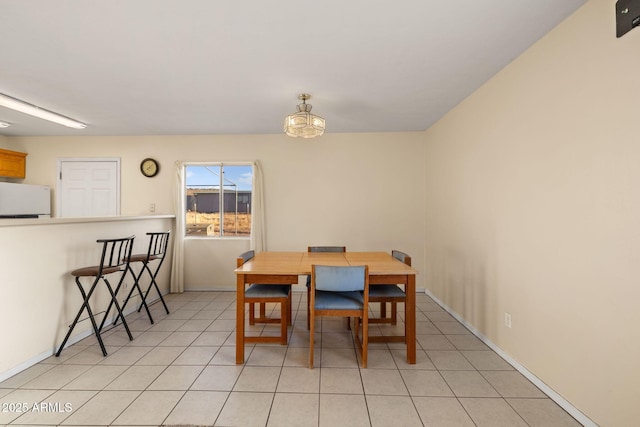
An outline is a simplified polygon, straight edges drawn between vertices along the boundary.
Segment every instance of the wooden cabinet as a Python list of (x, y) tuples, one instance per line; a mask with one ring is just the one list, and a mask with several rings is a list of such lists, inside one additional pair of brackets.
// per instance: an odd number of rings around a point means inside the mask
[(16, 152), (8, 150), (0, 149), (0, 177), (25, 178), (26, 157), (27, 153)]

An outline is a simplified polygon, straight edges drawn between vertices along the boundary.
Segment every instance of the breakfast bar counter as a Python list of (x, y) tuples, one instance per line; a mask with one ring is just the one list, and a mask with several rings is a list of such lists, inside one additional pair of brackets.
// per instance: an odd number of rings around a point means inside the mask
[[(69, 273), (79, 267), (97, 264), (100, 254), (95, 240), (135, 235), (134, 252), (146, 252), (148, 243), (146, 232), (173, 230), (175, 217), (171, 215), (156, 215), (152, 216), (124, 216), (79, 218), (0, 219), (0, 322), (3, 326), (3, 355), (0, 359), (0, 382), (54, 353), (55, 344), (61, 341), (81, 304), (82, 300)], [(162, 293), (168, 292), (171, 264), (169, 260), (157, 279)], [(70, 343), (89, 335), (91, 331), (90, 321), (81, 326), (77, 326)], [(104, 292), (94, 295), (98, 309), (110, 300)]]

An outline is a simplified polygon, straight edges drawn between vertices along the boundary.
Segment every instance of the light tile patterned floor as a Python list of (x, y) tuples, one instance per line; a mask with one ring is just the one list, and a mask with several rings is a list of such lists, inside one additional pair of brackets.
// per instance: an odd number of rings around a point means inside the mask
[[(309, 336), (306, 327), (306, 293), (294, 292), (294, 321), (288, 346), (273, 344), (247, 346), (245, 365), (235, 365), (235, 292), (187, 292), (166, 297), (172, 313), (166, 316), (158, 303), (152, 307), (156, 325), (151, 325), (144, 314), (135, 313), (127, 318), (135, 338), (131, 343), (119, 326), (104, 334), (109, 356), (103, 357), (93, 336), (64, 350), (59, 358), (52, 357), (0, 383), (0, 425), (151, 426), (186, 424), (213, 426), (422, 426), (580, 426), (575, 420), (423, 293), (417, 297), (417, 364), (406, 364), (404, 344), (370, 344), (368, 369), (360, 369), (353, 341), (342, 319), (321, 319), (317, 327), (315, 369), (308, 369)], [(247, 327), (250, 334), (279, 334), (278, 325)], [(392, 334), (395, 327), (372, 324), (371, 334)]]

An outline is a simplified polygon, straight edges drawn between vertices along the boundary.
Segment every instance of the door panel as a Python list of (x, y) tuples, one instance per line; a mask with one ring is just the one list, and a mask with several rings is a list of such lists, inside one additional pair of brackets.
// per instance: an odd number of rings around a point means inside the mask
[(65, 159), (60, 162), (59, 201), (59, 217), (113, 216), (119, 214), (119, 160), (81, 160)]

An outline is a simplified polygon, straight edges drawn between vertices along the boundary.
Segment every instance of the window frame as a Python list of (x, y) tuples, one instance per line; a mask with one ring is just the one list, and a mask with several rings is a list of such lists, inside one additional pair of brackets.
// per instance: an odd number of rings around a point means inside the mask
[[(224, 179), (224, 167), (229, 166), (247, 166), (251, 168), (252, 177), (255, 172), (253, 162), (245, 161), (232, 162), (216, 161), (183, 162), (183, 173), (184, 179), (182, 185), (182, 195), (184, 204), (182, 214), (185, 222), (184, 235), (184, 239), (206, 239), (229, 240), (250, 240), (252, 237), (252, 227), (250, 227), (249, 234), (240, 236), (236, 235), (225, 235), (224, 232)], [(220, 215), (220, 226), (219, 235), (200, 235), (188, 234), (186, 224), (187, 224), (186, 217), (188, 209), (187, 198), (187, 171), (189, 166), (212, 166), (220, 169), (222, 173), (219, 176), (219, 180), (218, 185), (221, 190), (218, 195), (218, 199)], [(254, 191), (253, 184), (253, 180), (252, 178), (251, 193), (252, 198)], [(252, 206), (249, 213), (252, 214)]]

